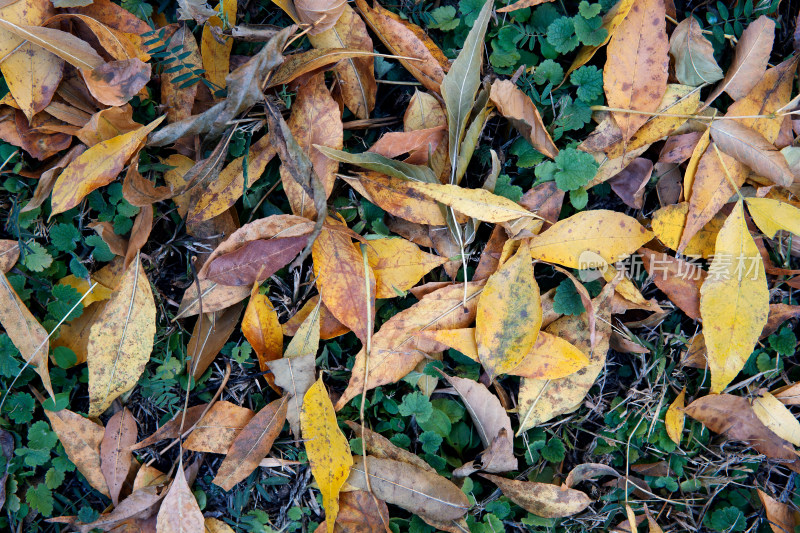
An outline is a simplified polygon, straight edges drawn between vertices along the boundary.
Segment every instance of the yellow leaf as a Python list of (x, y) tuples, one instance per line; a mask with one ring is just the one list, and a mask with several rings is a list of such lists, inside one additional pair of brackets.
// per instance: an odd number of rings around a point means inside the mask
[(321, 302), (318, 298), (317, 304), (300, 325), (288, 345), (284, 353), (284, 357), (288, 358), (304, 356), (310, 354), (316, 355), (319, 348), (321, 329), (320, 319), (321, 315)]
[(241, 326), (242, 332), (256, 353), (261, 371), (268, 371), (267, 362), (280, 358), (283, 352), (283, 332), (276, 312), (269, 301), (267, 296), (258, 292), (258, 284), (254, 283), (249, 302), (245, 311)]
[(602, 46), (605, 46), (612, 37), (619, 26), (627, 16), (635, 0), (621, 0), (603, 16), (601, 28), (607, 29), (607, 36), (601, 44), (596, 46), (583, 46), (579, 51), (568, 71), (565, 76), (567, 76), (578, 68), (587, 63)]
[[(669, 205), (658, 210), (653, 214), (652, 223), (652, 229), (656, 236), (664, 245), (673, 250), (677, 250), (686, 224), (686, 220), (689, 207), (688, 203), (684, 202), (679, 204)], [(683, 252), (687, 257), (697, 256), (707, 259), (713, 255), (717, 235), (725, 220), (724, 214), (717, 214), (701, 229), (690, 239)]]
[(120, 285), (103, 310), (101, 315), (91, 329), (87, 352), (89, 379), (90, 417), (96, 417), (103, 413), (117, 397), (133, 388), (143, 371), (152, 351), (156, 326), (156, 311), (153, 293), (138, 254), (128, 268)]
[(740, 199), (717, 236), (714, 258), (709, 269), (709, 274), (701, 288), (700, 309), (711, 377), (711, 393), (720, 393), (738, 374), (752, 352), (767, 321), (769, 309), (769, 295), (763, 263), (757, 247), (746, 225), (743, 206)]
[(534, 345), (518, 366), (509, 371), (509, 374), (535, 379), (556, 379), (568, 376), (587, 366), (590, 362), (589, 358), (579, 349), (568, 341), (562, 338), (540, 330)]
[(531, 212), (505, 197), (498, 196), (484, 189), (467, 189), (454, 185), (447, 185), (409, 181), (404, 183), (410, 188), (446, 205), (463, 214), (481, 221), (491, 223), (505, 222), (523, 217), (535, 217), (535, 214)]
[(50, 396), (54, 396), (48, 369), (49, 337), (47, 332), (33, 316), (21, 300), (3, 272), (0, 272), (0, 323), (25, 362), (30, 364), (40, 376), (43, 384)]
[(599, 209), (581, 212), (558, 222), (538, 236), (531, 239), (530, 245), (531, 253), (534, 259), (558, 264), (571, 268), (587, 268), (586, 260), (594, 257), (601, 258), (608, 264), (612, 264), (629, 256), (644, 244), (652, 239), (653, 234), (631, 217), (617, 212)]
[(478, 303), (475, 333), (480, 361), (491, 379), (508, 372), (518, 366), (528, 353), (536, 341), (542, 322), (542, 308), (539, 290), (533, 274), (533, 267), (527, 242), (523, 241), (516, 254), (489, 277)]
[(683, 409), (685, 405), (685, 395), (686, 389), (685, 387), (669, 407), (665, 416), (665, 425), (667, 433), (672, 441), (679, 445), (681, 440), (681, 436), (684, 426), (684, 416)]
[(204, 525), (206, 533), (234, 533), (234, 531), (228, 524), (223, 521), (215, 518), (207, 517), (204, 520)]
[(98, 188), (112, 182), (122, 170), (133, 154), (137, 152), (141, 144), (148, 134), (165, 119), (163, 115), (146, 126), (125, 134), (114, 137), (91, 147), (69, 164), (60, 175), (53, 186), (52, 199), (52, 212), (50, 216), (66, 211), (78, 205), (86, 195)]
[[(603, 73), (605, 94), (610, 107), (622, 110), (632, 110), (650, 112), (656, 111), (667, 86), (669, 66), (669, 45), (666, 29), (664, 0), (637, 0), (618, 28), (607, 49), (607, 58)], [(624, 139), (630, 139), (633, 135), (649, 118), (647, 114), (633, 114), (620, 111), (612, 111), (613, 116), (621, 130)]]
[(394, 238), (384, 238), (369, 241), (366, 245), (367, 260), (375, 275), (376, 281), (376, 298), (393, 298), (413, 287), (424, 276), (433, 269), (445, 263), (448, 259), (421, 251), (418, 246), (404, 239)]
[(686, 169), (684, 176), (684, 197), (688, 199), (691, 195), (692, 187), (699, 163), (702, 156), (704, 154), (710, 143), (710, 130), (707, 128), (694, 148)]
[(800, 210), (792, 205), (788, 203), (768, 198), (747, 198), (746, 201), (749, 211), (754, 221), (760, 230), (769, 238), (774, 238), (777, 231), (782, 230), (788, 231), (796, 235), (800, 236)]
[[(87, 297), (82, 300), (84, 308), (95, 302), (107, 300), (112, 296), (113, 290), (99, 283), (98, 283)], [(59, 280), (58, 285), (67, 285), (74, 288), (82, 295), (86, 293), (91, 287), (88, 281), (70, 274)]]
[(353, 461), (348, 441), (338, 426), (333, 406), (321, 378), (311, 386), (304, 396), (300, 417), (301, 428), (307, 454), (314, 478), (318, 484), (323, 500), (323, 505), (326, 512), (327, 532), (333, 533), (335, 520), (339, 509), (338, 499), (341, 489), (348, 477)]
[[(218, 33), (223, 27), (223, 23), (219, 16), (211, 16), (203, 27), (201, 42), (201, 52), (206, 79), (216, 86), (215, 90), (224, 89), (226, 85), (226, 77), (230, 70), (230, 56), (233, 45), (233, 39), (221, 34), (215, 35), (215, 29)], [(229, 26), (234, 26), (236, 22), (237, 8), (237, 0), (221, 0), (222, 10)], [(219, 12), (220, 5), (216, 5), (214, 9)], [(216, 39), (223, 41), (222, 43)]]
[(416, 336), (428, 340), (438, 342), (450, 348), (454, 349), (473, 360), (479, 363), (478, 349), (475, 334), (475, 328), (461, 328), (459, 329), (449, 329), (420, 331)]
[(101, 469), (101, 445), (105, 432), (104, 427), (81, 415), (65, 409), (57, 411), (52, 411), (45, 409), (44, 413), (48, 418), (54, 431), (58, 436), (69, 459), (73, 462), (89, 483), (93, 487), (105, 495), (109, 495), (108, 486)]
[(760, 396), (756, 397), (753, 401), (752, 406), (754, 412), (760, 421), (779, 437), (791, 443), (796, 446), (800, 446), (800, 422), (788, 408), (779, 400), (769, 392), (763, 391)]

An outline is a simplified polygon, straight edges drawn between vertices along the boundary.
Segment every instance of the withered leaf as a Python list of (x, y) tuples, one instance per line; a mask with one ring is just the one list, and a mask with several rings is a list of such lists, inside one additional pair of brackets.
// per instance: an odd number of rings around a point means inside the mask
[(269, 239), (260, 239), (248, 242), (243, 246), (232, 252), (218, 256), (211, 262), (205, 272), (206, 278), (219, 284), (229, 286), (248, 286), (255, 282), (261, 282), (270, 277), (293, 260), (306, 246), (308, 238), (303, 236)]

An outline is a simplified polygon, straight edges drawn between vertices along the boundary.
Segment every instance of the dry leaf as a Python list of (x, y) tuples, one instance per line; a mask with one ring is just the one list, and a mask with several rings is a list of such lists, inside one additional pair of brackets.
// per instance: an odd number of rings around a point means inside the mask
[[(209, 16), (207, 22), (203, 27), (200, 48), (200, 53), (202, 57), (202, 63), (205, 70), (204, 76), (215, 88), (226, 89), (227, 78), (230, 68), (230, 56), (233, 45), (233, 39), (227, 36), (220, 35), (219, 30), (223, 27), (223, 23), (219, 15), (220, 10), (224, 15), (229, 25), (235, 25), (237, 13), (237, 0), (221, 0), (217, 8), (206, 12)], [(183, 0), (191, 2), (195, 0)]]
[(353, 464), (349, 443), (337, 425), (335, 411), (321, 378), (306, 391), (300, 415), (300, 420), (306, 451), (314, 478), (319, 486), (327, 519), (327, 532), (333, 533), (335, 520), (339, 509), (339, 492), (350, 474), (350, 469)]
[(664, 422), (667, 433), (670, 438), (675, 444), (680, 445), (681, 437), (684, 425), (684, 416), (683, 409), (685, 405), (685, 399), (686, 387), (681, 392), (670, 405), (665, 416)]
[[(387, 530), (389, 522), (389, 513), (385, 502), (378, 499), (368, 491), (354, 490), (340, 494), (340, 507), (335, 524), (337, 533), (382, 533)], [(321, 533), (327, 530), (326, 522), (322, 522), (315, 531)]]
[(769, 295), (762, 259), (746, 225), (743, 206), (740, 200), (717, 236), (715, 254), (709, 270), (715, 274), (707, 276), (701, 288), (700, 311), (704, 326), (703, 330), (711, 375), (711, 392), (720, 393), (736, 377), (749, 357), (767, 320), (769, 309)]
[(92, 96), (103, 104), (111, 106), (122, 106), (139, 93), (150, 80), (151, 76), (151, 65), (138, 58), (132, 58), (119, 61), (111, 61), (89, 71), (81, 71), (84, 80)]
[(139, 255), (127, 269), (121, 284), (107, 304), (91, 329), (87, 351), (89, 355), (87, 359), (89, 376), (90, 416), (98, 416), (106, 410), (113, 400), (136, 385), (150, 357), (156, 331), (156, 308), (151, 288)]
[(269, 371), (267, 363), (281, 357), (283, 353), (283, 332), (278, 319), (278, 315), (265, 295), (259, 293), (258, 284), (254, 283), (249, 302), (245, 311), (241, 326), (242, 332), (256, 353), (261, 371)]
[(800, 446), (800, 423), (791, 411), (778, 399), (768, 392), (763, 390), (752, 400), (752, 407), (753, 411), (760, 421), (774, 433), (780, 437), (796, 446)]
[[(664, 0), (644, 0), (640, 2), (634, 2), (628, 14), (620, 24), (608, 46), (608, 56), (604, 70), (604, 88), (609, 107), (618, 109), (655, 112), (667, 86), (669, 59), (669, 44), (666, 31)], [(633, 135), (648, 119), (647, 115), (633, 114), (617, 111), (612, 114), (625, 139), (630, 139)]]
[(261, 283), (291, 262), (305, 247), (308, 241), (306, 236), (251, 240), (233, 251), (223, 255), (218, 255), (211, 261), (207, 261), (208, 265), (204, 270), (204, 277), (221, 285), (230, 286), (248, 286), (254, 283)]
[(281, 432), (286, 417), (287, 397), (283, 397), (270, 403), (260, 410), (241, 431), (233, 442), (213, 481), (217, 485), (226, 491), (230, 491), (235, 485), (244, 479), (255, 469), (270, 450), (274, 441)]
[(175, 477), (162, 503), (157, 516), (157, 533), (196, 533), (204, 531), (204, 519), (194, 495), (191, 491), (186, 479), (182, 459), (178, 463)]
[(710, 84), (723, 78), (724, 74), (714, 58), (714, 52), (712, 44), (702, 33), (701, 26), (693, 16), (689, 16), (677, 25), (670, 38), (670, 53), (675, 60), (675, 74), (680, 83), (693, 86), (698, 86), (702, 84)]
[[(202, 418), (198, 418), (208, 405), (201, 405), (187, 410), (187, 418), (183, 422), (184, 432), (190, 428), (195, 427), (185, 441), (183, 445), (185, 449), (205, 453), (226, 453), (235, 439), (243, 428), (253, 419), (254, 413), (249, 409), (224, 401), (217, 401)], [(183, 418), (179, 413), (175, 418), (168, 423), (173, 425), (171, 429), (177, 432)], [(193, 409), (197, 409), (193, 414), (194, 419), (190, 425), (188, 414)]]
[(313, 384), (315, 380), (315, 369), (316, 349), (313, 353), (281, 358), (268, 362), (267, 365), (272, 372), (275, 384), (282, 389), (288, 398), (286, 418), (296, 439), (300, 439), (300, 414), (305, 394)]
[(569, 488), (565, 489), (549, 484), (512, 480), (488, 474), (479, 474), (484, 478), (488, 479), (499, 487), (505, 496), (528, 511), (544, 518), (557, 518), (575, 515), (589, 506), (592, 500), (583, 492)]
[[(166, 108), (167, 119), (170, 123), (185, 119), (191, 115), (199, 85), (195, 83), (185, 87), (186, 81), (183, 77), (176, 83), (175, 79), (185, 74), (187, 69), (180, 69), (172, 73), (171, 68), (162, 73), (161, 92), (161, 100)], [(201, 65), (203, 61), (195, 38), (188, 26), (183, 23), (170, 39), (168, 46), (173, 47), (182, 46), (180, 54), (190, 53), (182, 62), (187, 65)]]
[(367, 260), (376, 278), (376, 298), (393, 298), (413, 287), (431, 270), (445, 263), (447, 259), (421, 251), (416, 245), (403, 239), (391, 238), (371, 239), (366, 246)]
[[(652, 229), (656, 236), (664, 245), (673, 250), (678, 250), (681, 237), (685, 230), (689, 208), (686, 202), (664, 207), (654, 212), (652, 220)], [(691, 238), (683, 250), (684, 255), (688, 257), (701, 257), (705, 259), (713, 255), (717, 235), (725, 221), (725, 214), (718, 213), (698, 231)]]
[(119, 505), (119, 496), (131, 467), (132, 453), (131, 446), (137, 442), (137, 423), (131, 412), (123, 406), (123, 409), (114, 414), (109, 420), (100, 446), (100, 467), (108, 487), (113, 505)]
[(758, 132), (733, 120), (713, 121), (710, 126), (711, 137), (720, 150), (750, 168), (759, 175), (764, 177), (779, 185), (788, 186), (793, 182), (793, 175), (784, 156), (766, 139)]
[(535, 379), (556, 379), (568, 376), (587, 366), (590, 362), (584, 353), (565, 339), (540, 331), (534, 345), (518, 366), (509, 371), (508, 374)]
[(767, 519), (773, 533), (781, 533), (792, 532), (796, 526), (796, 519), (794, 514), (788, 505), (775, 499), (765, 492), (757, 488), (757, 493), (765, 510)]
[(607, 35), (600, 45), (593, 46), (586, 45), (581, 48), (572, 63), (565, 76), (571, 73), (588, 62), (601, 47), (606, 45), (610, 39), (614, 36), (618, 28), (626, 18), (634, 3), (634, 0), (620, 0), (603, 16), (601, 28), (607, 30)]
[(535, 215), (516, 203), (504, 197), (496, 195), (484, 189), (467, 189), (455, 185), (417, 182), (409, 181), (406, 186), (436, 201), (448, 206), (469, 217), (486, 222), (493, 223), (504, 222), (517, 219), (521, 217), (534, 217)]
[(665, 253), (658, 253), (646, 248), (639, 249), (643, 264), (649, 275), (659, 289), (677, 306), (689, 317), (695, 320), (700, 320), (700, 289), (708, 274), (699, 265), (690, 263), (682, 259), (670, 256)]
[(517, 87), (515, 83), (509, 80), (497, 80), (492, 84), (490, 98), (500, 113), (510, 121), (523, 137), (537, 150), (548, 157), (553, 158), (558, 154), (558, 150), (543, 123), (540, 114), (530, 98)]

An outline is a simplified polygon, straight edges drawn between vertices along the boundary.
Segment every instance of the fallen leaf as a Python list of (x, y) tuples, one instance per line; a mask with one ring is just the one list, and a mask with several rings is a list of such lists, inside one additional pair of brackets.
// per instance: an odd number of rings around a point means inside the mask
[(203, 0), (178, 0), (178, 20), (193, 20), (203, 25), (210, 18), (216, 16), (217, 10), (213, 9)]
[(235, 533), (233, 529), (229, 525), (223, 521), (215, 518), (207, 517), (204, 520), (204, 527), (206, 533)]
[[(319, 338), (323, 340), (334, 338), (346, 333), (350, 330), (338, 321), (327, 308), (323, 302), (319, 309)], [(301, 325), (305, 320), (316, 308), (320, 300), (319, 295), (315, 295), (308, 300), (291, 318), (282, 325), (284, 335), (289, 336), (295, 336)]]
[(125, 259), (124, 266), (127, 267), (135, 258), (142, 248), (147, 242), (152, 230), (154, 211), (152, 205), (149, 204), (141, 208), (134, 221), (130, 233), (130, 237), (125, 255)]
[(89, 355), (87, 359), (89, 379), (90, 416), (99, 416), (110, 406), (112, 401), (135, 386), (150, 357), (156, 331), (156, 309), (151, 287), (138, 255), (127, 270), (121, 284), (107, 304), (91, 329), (87, 351)]
[[(387, 530), (389, 522), (389, 512), (385, 502), (378, 499), (368, 491), (354, 490), (340, 494), (340, 507), (335, 524), (335, 532), (340, 533), (381, 533)], [(327, 530), (327, 525), (324, 521), (315, 531), (323, 532)]]
[(425, 360), (425, 351), (436, 351), (436, 343), (432, 348), (416, 338), (418, 331), (463, 328), (470, 324), (475, 318), (478, 297), (483, 289), (482, 284), (472, 282), (466, 284), (467, 294), (465, 299), (463, 284), (451, 285), (430, 293), (408, 309), (400, 312), (385, 322), (379, 331), (372, 336), (369, 370), (369, 376), (364, 375), (366, 353), (363, 349), (357, 354), (348, 386), (336, 404), (337, 411), (362, 391), (366, 377), (368, 390), (384, 384), (396, 382), (413, 370), (420, 361)]
[(356, 0), (356, 5), (366, 22), (381, 41), (391, 53), (402, 58), (399, 60), (403, 67), (427, 89), (438, 93), (446, 72), (449, 67), (449, 61), (445, 55), (434, 42), (421, 28), (382, 7), (377, 1), (373, 1), (373, 8), (369, 7), (367, 0)]
[(257, 355), (260, 371), (269, 371), (268, 363), (281, 357), (283, 353), (283, 332), (279, 322), (277, 314), (266, 295), (259, 293), (258, 284), (254, 283), (249, 302), (245, 311), (241, 326), (242, 333), (253, 348)]
[(308, 34), (316, 35), (334, 26), (342, 13), (346, 2), (343, 0), (297, 0), (294, 2), (295, 12), (302, 23), (312, 26)]
[(513, 453), (513, 433), (510, 419), (497, 397), (490, 392), (485, 385), (468, 379), (442, 374), (445, 379), (450, 383), (459, 395), (468, 411), (480, 438), (485, 448), (489, 448), (492, 443), (499, 437), (506, 440), (509, 445), (501, 456), (495, 457), (490, 472), (502, 472), (517, 470), (518, 462)]
[(601, 259), (608, 264), (612, 264), (627, 257), (644, 244), (652, 239), (653, 234), (631, 217), (617, 212), (598, 209), (580, 212), (566, 219), (559, 221), (539, 235), (531, 239), (530, 244), (531, 253), (534, 259), (559, 264), (569, 268), (586, 268), (587, 264), (592, 258)]
[(225, 458), (217, 471), (216, 476), (212, 482), (224, 490), (229, 491), (258, 467), (259, 463), (267, 454), (271, 448), (274, 441), (280, 433), (286, 418), (287, 400), (285, 396), (270, 403), (260, 410), (241, 431), (231, 445)]
[(682, 432), (684, 427), (684, 416), (683, 409), (685, 405), (685, 399), (686, 387), (681, 392), (670, 405), (665, 415), (664, 422), (667, 433), (670, 438), (675, 444), (680, 445)]
[[(652, 229), (655, 235), (664, 245), (673, 250), (678, 250), (681, 237), (685, 229), (689, 204), (684, 202), (661, 208), (654, 213), (652, 219)], [(713, 255), (717, 235), (726, 218), (724, 214), (718, 213), (699, 230), (695, 233), (683, 250), (683, 254), (688, 257), (700, 257), (707, 259)]]
[(701, 136), (691, 153), (689, 162), (688, 162), (683, 182), (683, 194), (685, 198), (690, 198), (692, 192), (695, 175), (696, 175), (701, 158), (709, 147), (710, 143), (710, 130), (706, 129)]
[(711, 42), (703, 35), (701, 26), (693, 16), (689, 16), (677, 25), (670, 38), (670, 53), (675, 60), (675, 74), (680, 83), (693, 86), (713, 83), (723, 78), (724, 74), (714, 58), (714, 51)]
[(740, 200), (717, 236), (715, 255), (710, 267), (710, 274), (703, 283), (701, 290), (700, 311), (704, 326), (703, 330), (711, 375), (711, 393), (720, 393), (738, 374), (749, 357), (767, 320), (769, 309), (769, 295), (762, 259), (746, 225), (743, 206)]
[(335, 411), (321, 378), (307, 390), (305, 395), (300, 415), (301, 428), (307, 454), (312, 472), (321, 492), (327, 521), (327, 532), (332, 533), (339, 507), (339, 494), (350, 472), (353, 463), (349, 443), (337, 425)]
[(552, 0), (518, 0), (512, 4), (496, 10), (498, 13), (503, 12), (512, 12), (517, 10), (536, 6), (545, 3), (554, 1)]
[(596, 463), (584, 463), (576, 466), (570, 471), (564, 482), (564, 487), (571, 488), (584, 481), (595, 479), (599, 477), (610, 475), (620, 478), (620, 474), (613, 468), (607, 465)]
[(589, 506), (592, 501), (585, 493), (574, 489), (561, 489), (555, 485), (540, 483), (512, 480), (488, 474), (479, 474), (498, 486), (505, 496), (528, 511), (544, 518), (557, 518), (575, 515)]
[(69, 164), (57, 179), (54, 185), (51, 199), (53, 207), (51, 217), (56, 214), (64, 212), (76, 206), (92, 191), (113, 181), (121, 171), (130, 158), (138, 151), (142, 143), (149, 133), (163, 121), (164, 117), (160, 117), (149, 124), (138, 129), (102, 142), (89, 148)]
[(565, 76), (567, 76), (574, 71), (588, 62), (601, 47), (605, 46), (614, 35), (619, 27), (626, 18), (634, 4), (634, 0), (619, 0), (602, 18), (601, 29), (606, 29), (606, 36), (600, 45), (586, 45), (581, 48), (572, 63)]
[(315, 380), (315, 369), (316, 349), (313, 353), (308, 353), (301, 355), (289, 356), (270, 361), (266, 364), (273, 373), (275, 385), (283, 389), (288, 398), (286, 418), (296, 439), (300, 439), (300, 414), (305, 394), (313, 384)]
[[(377, 90), (374, 69), (374, 59), (371, 55), (347, 58), (332, 67), (337, 80), (337, 85), (344, 103), (358, 119), (367, 119), (374, 108)], [(324, 49), (344, 48), (361, 50), (368, 53), (374, 50), (372, 39), (369, 36), (365, 23), (347, 3), (340, 0), (332, 1), (341, 6), (340, 15), (333, 26), (319, 33), (309, 32), (309, 40), (315, 48)], [(340, 120), (339, 106), (334, 104), (336, 118)]]
[(20, 255), (18, 241), (14, 240), (0, 239), (0, 271), (6, 273), (14, 267)]
[(374, 322), (376, 285), (375, 277), (369, 265), (365, 265), (360, 253), (356, 251), (348, 234), (324, 228), (313, 244), (312, 253), (316, 284), (325, 305), (340, 322), (350, 328), (362, 342), (367, 343), (367, 324)]
[(185, 74), (190, 71), (191, 66), (198, 67), (204, 63), (196, 40), (192, 32), (184, 23), (177, 29), (168, 42), (168, 48), (179, 47), (181, 56), (187, 55), (181, 62), (188, 67), (177, 68), (173, 65), (161, 74), (161, 100), (165, 106), (167, 119), (170, 123), (185, 119), (191, 116), (199, 86), (197, 83), (188, 84)]
[(723, 91), (736, 100), (746, 95), (757, 83), (766, 69), (773, 44), (775, 29), (775, 21), (763, 15), (748, 25), (737, 42), (734, 58), (726, 73), (725, 77), (706, 100), (704, 107), (708, 107)]
[[(396, 505), (423, 518), (445, 521), (458, 519), (465, 515), (470, 506), (468, 498), (456, 485), (432, 471), (425, 470), (408, 463), (368, 456), (366, 457), (356, 456), (347, 483), (361, 490), (368, 490), (369, 486), (375, 496), (390, 504)], [(369, 484), (366, 482), (369, 475)]]
[(796, 207), (788, 203), (768, 198), (745, 198), (748, 210), (753, 220), (766, 237), (773, 239), (779, 230), (785, 230), (800, 236), (800, 210)]
[(539, 288), (534, 278), (529, 247), (524, 240), (516, 253), (488, 278), (482, 294), (478, 302), (475, 333), (480, 361), (484, 367), (490, 379), (507, 373), (518, 366), (531, 349), (536, 341), (541, 324), (542, 314)]
[(93, 488), (105, 495), (109, 495), (108, 486), (102, 471), (101, 446), (105, 431), (102, 425), (71, 411), (64, 409), (57, 411), (52, 411), (45, 409), (44, 413), (48, 418), (53, 430), (57, 434), (67, 456)]
[(565, 339), (540, 331), (534, 345), (518, 366), (510, 370), (508, 374), (535, 379), (555, 379), (562, 378), (574, 373), (588, 365), (590, 361), (584, 353)]
[(13, 344), (19, 351), (26, 364), (30, 364), (40, 376), (44, 387), (51, 397), (55, 399), (48, 368), (49, 336), (47, 332), (35, 318), (21, 300), (3, 272), (0, 272), (0, 323)]
[(87, 87), (94, 98), (103, 104), (111, 106), (120, 106), (130, 101), (151, 79), (151, 65), (138, 58), (132, 58), (124, 60), (108, 62), (90, 71), (81, 71)]
[(288, 84), (306, 74), (323, 69), (331, 68), (340, 61), (352, 58), (364, 58), (373, 56), (375, 52), (356, 48), (336, 48), (317, 48), (303, 52), (287, 55), (281, 65), (277, 67), (267, 83), (268, 88)]
[[(185, 449), (203, 453), (227, 453), (233, 442), (242, 430), (254, 418), (254, 413), (249, 409), (224, 401), (217, 401), (203, 417), (190, 422), (188, 418), (188, 409), (186, 421), (180, 414), (169, 422), (177, 433), (183, 419), (184, 433), (194, 426), (183, 445)], [(197, 410), (197, 418), (205, 410), (206, 404), (189, 409), (202, 408)]]
[(635, 209), (641, 209), (643, 205), (644, 201), (645, 186), (649, 183), (653, 170), (653, 163), (649, 159), (643, 158), (636, 158), (632, 162), (616, 175), (607, 181), (611, 188), (620, 198), (627, 205)]
[(794, 514), (788, 505), (775, 499), (765, 492), (760, 489), (756, 489), (759, 498), (765, 510), (767, 519), (770, 527), (773, 533), (781, 533), (792, 532), (796, 526), (796, 519)]
[(731, 439), (745, 442), (754, 448), (758, 452), (765, 455), (771, 459), (781, 460), (783, 464), (796, 472), (800, 469), (800, 462), (791, 444), (776, 435), (760, 421), (753, 411), (750, 404), (746, 398), (725, 394), (712, 394), (697, 399), (685, 408), (685, 413), (703, 424), (716, 433), (724, 434)]
[(383, 134), (379, 140), (369, 148), (368, 152), (374, 152), (389, 158), (394, 158), (407, 153), (411, 155), (405, 161), (414, 164), (426, 164), (428, 160), (428, 154), (435, 152), (444, 136), (445, 130), (444, 126), (434, 126), (436, 127), (400, 132), (390, 132)]
[(589, 357), (591, 363), (576, 372), (560, 379), (534, 379), (522, 378), (518, 400), (520, 425), (517, 435), (527, 430), (562, 414), (571, 412), (578, 408), (600, 373), (604, 368), (611, 330), (609, 301), (614, 292), (613, 284), (609, 283), (592, 303), (596, 320), (595, 345), (592, 349), (592, 329), (588, 312), (575, 316), (567, 315), (550, 324), (545, 331), (569, 342)]
[(376, 278), (376, 298), (392, 298), (416, 285), (425, 275), (433, 269), (445, 263), (447, 259), (421, 251), (416, 245), (403, 239), (391, 238), (371, 239), (366, 246), (367, 260)]
[[(339, 165), (338, 161), (328, 158), (314, 146), (320, 145), (339, 150), (343, 147), (343, 131), (340, 111), (325, 85), (323, 72), (311, 78), (298, 89), (297, 97), (292, 106), (292, 113), (287, 123), (292, 134), (299, 147), (311, 163), (314, 171), (322, 185), (326, 199), (331, 194)], [(317, 214), (313, 199), (292, 176), (287, 167), (282, 166), (280, 171), (282, 183), (294, 214), (315, 220)]]
[(124, 178), (122, 188), (123, 197), (132, 205), (140, 207), (146, 207), (165, 200), (171, 198), (173, 194), (172, 188), (168, 186), (155, 186), (150, 180), (143, 177), (138, 170), (138, 162), (135, 161), (130, 164)]
[(644, 266), (652, 280), (661, 291), (691, 319), (700, 320), (700, 289), (708, 274), (700, 266), (664, 253), (655, 252), (643, 247), (639, 251)]
[(456, 185), (418, 182), (407, 182), (408, 187), (436, 201), (451, 207), (455, 210), (469, 217), (486, 222), (493, 223), (504, 222), (517, 219), (521, 217), (534, 217), (535, 215), (511, 200), (494, 194), (484, 189), (469, 189), (460, 187)]
[[(356, 180), (348, 180), (363, 196), (391, 214), (413, 223), (440, 226), (444, 226), (446, 221), (437, 203), (412, 187), (411, 182), (374, 172), (359, 173)], [(356, 184), (360, 184), (363, 190), (359, 190)]]
[(175, 477), (163, 500), (157, 516), (157, 533), (195, 533), (204, 531), (204, 519), (194, 495), (187, 482), (181, 458), (178, 464)]
[(710, 126), (711, 138), (721, 151), (747, 166), (760, 175), (781, 186), (789, 186), (793, 181), (793, 175), (783, 154), (758, 132), (733, 120), (713, 121)]
[(509, 80), (496, 80), (491, 87), (490, 98), (497, 108), (501, 115), (507, 118), (522, 136), (537, 150), (548, 157), (553, 158), (558, 154), (558, 150), (543, 123), (540, 114), (530, 98), (517, 87), (515, 83)]
[(218, 284), (210, 280), (200, 280), (199, 283), (194, 283), (186, 290), (174, 319), (183, 318), (201, 313), (201, 300), (202, 302), (202, 313), (216, 312), (227, 308), (245, 299), (251, 293), (246, 285), (240, 286), (227, 286)]
[(791, 443), (796, 446), (800, 446), (800, 423), (791, 411), (778, 399), (767, 391), (760, 391), (758, 395), (752, 400), (752, 408), (754, 413), (763, 424), (779, 437)]
[(291, 262), (305, 247), (309, 238), (305, 236), (253, 240), (248, 242), (234, 251), (215, 257), (212, 261), (208, 261), (208, 266), (204, 272), (204, 277), (221, 285), (232, 286), (248, 286), (253, 283), (259, 283), (264, 281)]
[(207, 21), (203, 26), (200, 48), (205, 78), (218, 90), (226, 88), (226, 78), (230, 70), (230, 56), (233, 45), (233, 38), (219, 34), (219, 30), (223, 28), (223, 22), (220, 17), (220, 13), (226, 18), (227, 25), (235, 25), (237, 14), (237, 0), (221, 0), (215, 9), (209, 11), (215, 13), (208, 17)]
[(105, 64), (105, 60), (86, 42), (71, 34), (57, 29), (41, 26), (18, 24), (4, 18), (0, 18), (0, 28), (13, 34), (18, 38), (36, 45), (68, 62), (79, 69), (92, 70)]
[(100, 468), (105, 479), (114, 506), (119, 505), (119, 496), (131, 468), (132, 452), (130, 447), (137, 442), (137, 423), (132, 414), (127, 408), (123, 407), (123, 409), (114, 414), (109, 420), (106, 426), (103, 438), (100, 444)]
[[(645, 0), (641, 2), (634, 2), (628, 14), (620, 24), (608, 46), (607, 57), (603, 73), (605, 93), (609, 107), (617, 109), (650, 112), (656, 111), (661, 98), (666, 90), (669, 64), (669, 44), (666, 31), (664, 0)], [(621, 111), (613, 111), (612, 115), (623, 133), (623, 139), (630, 139), (633, 135), (648, 119), (648, 115), (632, 114)]]

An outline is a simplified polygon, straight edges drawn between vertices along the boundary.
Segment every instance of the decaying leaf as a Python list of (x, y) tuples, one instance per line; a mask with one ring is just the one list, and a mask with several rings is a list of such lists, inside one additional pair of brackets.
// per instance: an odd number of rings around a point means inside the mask
[(100, 467), (107, 484), (113, 504), (117, 506), (119, 502), (119, 496), (128, 475), (131, 465), (132, 454), (131, 447), (137, 441), (137, 423), (132, 414), (126, 407), (111, 416), (106, 426), (104, 435), (100, 445)]
[(156, 529), (157, 533), (182, 533), (199, 532), (204, 530), (204, 519), (194, 495), (191, 491), (188, 484), (181, 459), (176, 470), (175, 478), (165, 496), (158, 513)]
[(509, 80), (497, 80), (492, 85), (490, 98), (500, 113), (511, 121), (520, 133), (535, 149), (553, 159), (557, 155), (558, 151), (544, 125), (537, 109), (529, 97), (518, 88), (515, 83)]
[(479, 474), (496, 484), (507, 497), (531, 513), (547, 518), (555, 518), (575, 515), (583, 510), (591, 503), (591, 499), (583, 492), (569, 488), (565, 489), (549, 484), (512, 480), (488, 474)]
[(678, 24), (670, 37), (670, 53), (675, 60), (675, 66), (676, 76), (680, 83), (693, 86), (713, 83), (723, 78), (723, 72), (714, 59), (713, 47), (710, 41), (703, 36), (701, 26), (693, 16), (689, 16)]
[(326, 513), (328, 533), (333, 533), (335, 522), (339, 507), (339, 494), (350, 473), (353, 463), (349, 443), (337, 425), (335, 411), (321, 378), (306, 391), (300, 414), (301, 430), (313, 476), (320, 488)]
[(87, 350), (89, 355), (87, 359), (89, 375), (90, 416), (97, 416), (106, 410), (113, 400), (135, 386), (149, 359), (153, 346), (156, 329), (156, 313), (155, 304), (149, 281), (140, 260), (138, 255), (127, 269), (121, 284), (107, 304), (91, 331)]

